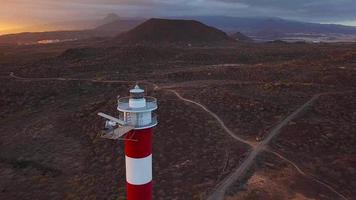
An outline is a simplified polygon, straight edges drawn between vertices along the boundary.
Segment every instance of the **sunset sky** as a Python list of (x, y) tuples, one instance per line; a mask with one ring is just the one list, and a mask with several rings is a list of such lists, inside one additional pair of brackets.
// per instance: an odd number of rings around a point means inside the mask
[(314, 22), (347, 24), (356, 26), (356, 0), (177, 0), (173, 1), (163, 0), (0, 0), (0, 34), (23, 31), (38, 31), (45, 29), (43, 25), (52, 23), (79, 20), (99, 19), (110, 13), (115, 13), (120, 16), (129, 17), (187, 16), (196, 15), (214, 15), (237, 16), (250, 16), (248, 17), (261, 16), (278, 17), (290, 19)]

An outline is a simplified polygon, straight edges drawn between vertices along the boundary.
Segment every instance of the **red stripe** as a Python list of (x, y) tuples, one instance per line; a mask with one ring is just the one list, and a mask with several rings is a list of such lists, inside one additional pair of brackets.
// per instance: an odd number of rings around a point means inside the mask
[(152, 200), (152, 181), (148, 183), (143, 185), (132, 185), (128, 183), (127, 184), (127, 200)]
[(143, 158), (149, 156), (152, 152), (152, 128), (148, 128), (148, 129), (137, 130), (133, 130), (126, 134), (125, 147), (125, 152), (126, 156), (133, 158)]

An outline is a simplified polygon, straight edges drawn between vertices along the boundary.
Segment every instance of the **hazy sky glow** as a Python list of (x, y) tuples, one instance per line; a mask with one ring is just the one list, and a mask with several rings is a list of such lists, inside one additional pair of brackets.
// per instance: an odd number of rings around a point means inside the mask
[(59, 21), (65, 21), (89, 19), (94, 19), (102, 17), (109, 13), (115, 13), (121, 16), (135, 16), (150, 17), (165, 16), (210, 15), (245, 16), (268, 16), (307, 21), (329, 23), (342, 23), (350, 25), (356, 25), (356, 0), (173, 0), (170, 1), (166, 0), (0, 0), (0, 32), (9, 32), (18, 28), (32, 26), (36, 24), (44, 24)]

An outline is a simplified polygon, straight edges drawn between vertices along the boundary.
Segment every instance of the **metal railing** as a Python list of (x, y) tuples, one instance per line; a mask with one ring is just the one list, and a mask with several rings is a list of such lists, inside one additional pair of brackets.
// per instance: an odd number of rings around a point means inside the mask
[(130, 126), (132, 126), (136, 128), (150, 127), (156, 125), (157, 123), (157, 115), (156, 113), (152, 113), (151, 119), (151, 123), (142, 125), (138, 125), (137, 122), (134, 122), (132, 121), (130, 116), (126, 117), (126, 118), (125, 120), (123, 116), (121, 116), (120, 115), (119, 120), (121, 120), (125, 122), (125, 125)]

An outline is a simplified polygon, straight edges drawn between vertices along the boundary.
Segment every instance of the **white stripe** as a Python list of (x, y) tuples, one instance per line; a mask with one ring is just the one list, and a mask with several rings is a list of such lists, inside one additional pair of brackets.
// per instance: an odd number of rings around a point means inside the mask
[(139, 158), (139, 159), (126, 156), (125, 155), (126, 167), (126, 181), (131, 184), (134, 185), (142, 185), (151, 182), (152, 178), (152, 154), (144, 158)]

